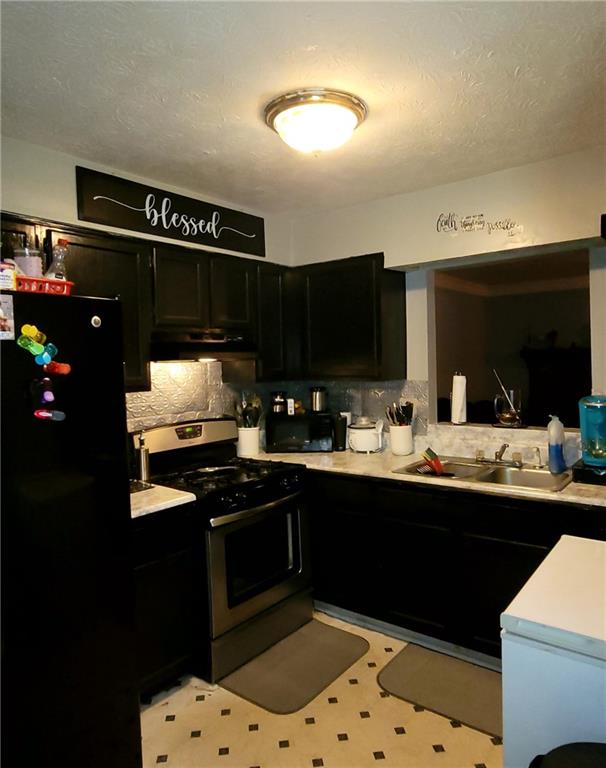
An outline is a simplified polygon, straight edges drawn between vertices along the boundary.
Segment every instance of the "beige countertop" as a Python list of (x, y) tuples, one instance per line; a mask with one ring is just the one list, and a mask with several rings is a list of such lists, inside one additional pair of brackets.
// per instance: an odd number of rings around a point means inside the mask
[(162, 486), (154, 485), (152, 488), (134, 493), (130, 495), (131, 518), (135, 518), (165, 509), (191, 502), (197, 500), (194, 494)]
[(418, 453), (405, 456), (393, 456), (389, 450), (373, 454), (354, 453), (348, 450), (344, 452), (324, 453), (262, 453), (258, 458), (304, 464), (308, 469), (377, 478), (427, 485), (463, 489), (477, 492), (514, 498), (529, 498), (554, 502), (575, 503), (606, 507), (606, 486), (571, 483), (560, 492), (546, 492), (533, 489), (514, 488), (510, 486), (497, 486), (486, 483), (475, 483), (460, 479), (442, 478), (429, 478), (418, 475), (412, 476), (394, 473), (394, 470), (423, 459)]
[[(606, 486), (600, 486), (571, 483), (560, 492), (550, 493), (534, 490), (475, 483), (460, 479), (442, 478), (428, 478), (420, 475), (412, 476), (399, 474), (392, 471), (422, 459), (417, 453), (406, 456), (393, 456), (389, 450), (373, 454), (360, 454), (349, 451), (326, 453), (315, 453), (259, 454), (259, 459), (300, 463), (310, 469), (363, 477), (368, 477), (433, 486), (463, 489), (481, 493), (517, 498), (528, 498), (554, 502), (575, 503), (606, 507)], [(196, 495), (155, 484), (151, 489), (132, 494), (130, 498), (132, 519), (138, 517), (196, 500)]]

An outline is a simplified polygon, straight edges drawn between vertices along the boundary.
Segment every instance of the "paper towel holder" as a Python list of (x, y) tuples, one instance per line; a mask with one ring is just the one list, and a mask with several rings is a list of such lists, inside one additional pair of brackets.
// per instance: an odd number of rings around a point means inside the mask
[[(456, 426), (467, 423), (466, 402), (466, 378), (463, 373), (459, 371), (455, 371), (453, 375), (453, 379), (451, 395), (451, 423)], [(459, 384), (458, 385), (455, 393), (455, 384)]]

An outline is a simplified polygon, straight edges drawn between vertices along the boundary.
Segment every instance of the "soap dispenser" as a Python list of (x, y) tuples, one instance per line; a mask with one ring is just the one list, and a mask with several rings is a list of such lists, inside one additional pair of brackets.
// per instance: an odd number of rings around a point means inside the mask
[(560, 474), (566, 471), (566, 465), (563, 454), (564, 442), (564, 428), (562, 423), (558, 417), (554, 415), (550, 415), (550, 421), (547, 428), (548, 434), (548, 461), (549, 471), (553, 474)]

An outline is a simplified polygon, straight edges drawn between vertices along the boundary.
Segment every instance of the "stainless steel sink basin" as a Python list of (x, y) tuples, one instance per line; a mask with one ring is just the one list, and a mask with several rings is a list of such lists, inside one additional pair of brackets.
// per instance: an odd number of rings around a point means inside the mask
[(453, 461), (443, 461), (444, 474), (448, 476), (450, 475), (457, 479), (473, 479), (480, 469), (476, 463), (468, 463)]
[[(442, 457), (444, 472), (441, 477), (454, 480), (464, 480), (472, 483), (506, 486), (513, 488), (522, 488), (550, 492), (560, 491), (570, 483), (572, 479), (571, 473), (567, 472), (559, 475), (553, 475), (546, 469), (526, 467), (520, 468), (500, 465), (480, 464), (471, 459), (459, 457)], [(425, 477), (432, 479), (439, 476), (417, 471), (425, 465), (425, 461), (420, 461), (392, 471), (396, 473)]]
[(571, 473), (567, 472), (557, 475), (552, 475), (548, 470), (542, 469), (519, 468), (503, 466), (496, 466), (483, 469), (473, 478), (478, 482), (550, 491), (560, 491), (570, 483), (572, 479)]
[[(474, 459), (468, 459), (456, 457), (442, 457), (441, 459), (444, 470), (442, 477), (453, 479), (472, 479), (478, 472), (485, 468), (475, 463)], [(426, 465), (425, 461), (420, 461), (392, 471), (396, 473), (406, 474), (418, 476), (426, 476), (433, 477), (433, 475), (417, 471)]]

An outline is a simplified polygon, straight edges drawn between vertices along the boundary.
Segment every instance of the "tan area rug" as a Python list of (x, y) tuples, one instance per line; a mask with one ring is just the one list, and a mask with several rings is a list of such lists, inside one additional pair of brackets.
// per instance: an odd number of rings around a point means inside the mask
[(392, 695), (494, 736), (502, 737), (501, 674), (484, 668), (413, 644), (408, 644), (378, 675), (378, 684)]
[(289, 636), (220, 681), (220, 686), (269, 711), (278, 714), (290, 714), (302, 708), (319, 694), (369, 649), (369, 643), (363, 638), (313, 619)]

